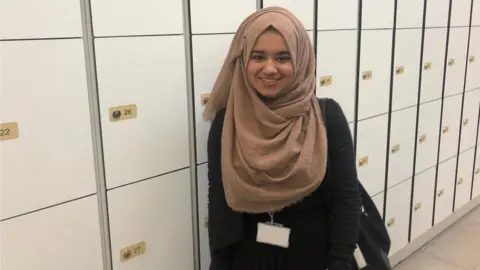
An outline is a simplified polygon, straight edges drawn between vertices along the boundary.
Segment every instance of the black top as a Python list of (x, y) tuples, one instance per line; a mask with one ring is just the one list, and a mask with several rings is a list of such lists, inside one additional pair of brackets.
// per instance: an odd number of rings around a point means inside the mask
[(344, 270), (357, 269), (353, 256), (360, 224), (361, 202), (359, 194), (354, 150), (348, 123), (339, 104), (332, 99), (326, 99), (324, 111), (327, 130), (329, 163), (325, 179), (317, 190), (297, 204), (288, 207), (274, 214), (274, 221), (291, 229), (289, 248), (284, 248), (256, 242), (257, 223), (271, 220), (268, 214), (253, 215), (235, 212), (227, 205), (222, 182), (221, 165), (221, 139), (225, 110), (219, 111), (212, 123), (208, 139), (208, 168), (209, 190), (208, 196), (209, 236), (211, 256), (210, 270)]

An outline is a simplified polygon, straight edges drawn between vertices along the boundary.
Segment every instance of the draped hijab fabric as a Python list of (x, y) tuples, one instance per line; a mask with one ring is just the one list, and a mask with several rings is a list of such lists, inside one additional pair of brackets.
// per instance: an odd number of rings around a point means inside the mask
[[(278, 7), (269, 7), (258, 11), (246, 18), (239, 27), (233, 39), (227, 56), (214, 85), (203, 115), (205, 120), (212, 120), (220, 109), (226, 108), (221, 141), (222, 151), (221, 155), (222, 177), (227, 203), (234, 211), (252, 213), (264, 213), (278, 211), (301, 200), (315, 190), (322, 182), (326, 172), (327, 154), (327, 136), (319, 105), (315, 93), (315, 58), (312, 44), (304, 27), (298, 19), (288, 10)], [(278, 97), (266, 101), (260, 97), (247, 80), (246, 67), (258, 37), (272, 27), (282, 35), (290, 52), (294, 71), (293, 80), (287, 88), (280, 91)]]

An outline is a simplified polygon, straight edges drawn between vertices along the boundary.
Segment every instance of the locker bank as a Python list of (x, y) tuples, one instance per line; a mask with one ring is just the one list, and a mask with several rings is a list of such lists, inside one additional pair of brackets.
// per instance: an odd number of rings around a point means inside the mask
[(246, 16), (260, 8), (275, 5), (286, 7), (297, 15), (308, 30), (317, 55), (317, 96), (334, 98), (342, 107), (349, 121), (356, 150), (359, 177), (382, 213), (392, 240), (391, 260), (396, 263), (412, 253), (480, 203), (480, 161), (479, 134), (480, 90), (480, 0), (335, 0), (243, 0), (135, 0), (21, 0), (0, 0), (0, 270), (138, 270), (208, 270), (209, 256), (207, 230), (207, 167), (206, 140), (210, 125), (201, 118), (202, 110), (238, 25)]

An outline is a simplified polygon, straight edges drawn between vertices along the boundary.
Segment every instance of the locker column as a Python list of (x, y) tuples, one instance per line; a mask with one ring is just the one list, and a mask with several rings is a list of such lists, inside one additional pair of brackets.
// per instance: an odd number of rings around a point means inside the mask
[(70, 269), (75, 270), (103, 270), (101, 239), (97, 203), (93, 147), (92, 142), (88, 92), (82, 30), (81, 10), (79, 1), (47, 0), (43, 1), (26, 0), (22, 1), (0, 1), (0, 8), (0, 157), (0, 249), (1, 257), (0, 268), (7, 270), (47, 269), (56, 270)]
[(189, 78), (192, 82), (193, 87), (195, 128), (195, 142), (197, 178), (198, 216), (198, 224), (200, 252), (200, 270), (208, 270), (210, 262), (208, 235), (208, 214), (207, 143), (208, 134), (210, 127), (210, 123), (203, 120), (202, 114), (210, 92), (222, 66), (236, 30), (243, 20), (257, 9), (257, 0), (233, 1), (211, 0), (190, 0), (190, 12), (191, 38), (191, 58), (193, 78)]
[(189, 147), (193, 145), (189, 140), (185, 45), (182, 1), (111, 1), (91, 0), (92, 26), (102, 135), (112, 259), (113, 269), (121, 270), (140, 269), (194, 269), (193, 229)]

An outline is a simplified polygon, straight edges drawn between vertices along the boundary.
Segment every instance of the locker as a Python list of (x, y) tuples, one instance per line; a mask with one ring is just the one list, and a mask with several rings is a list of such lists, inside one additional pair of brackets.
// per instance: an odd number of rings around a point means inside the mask
[(475, 168), (473, 178), (474, 184), (473, 182), (472, 193), (472, 199), (474, 199), (480, 196), (480, 147), (477, 147), (475, 161)]
[(422, 68), (423, 68), (421, 86), (421, 101), (422, 103), (433, 100), (440, 99), (442, 96), (443, 79), (444, 73), (444, 68), (446, 45), (446, 40), (447, 28), (429, 28), (425, 29), (424, 46)]
[[(195, 115), (197, 158), (197, 162), (200, 164), (207, 161), (207, 142), (210, 123), (203, 120), (202, 116), (204, 108), (202, 101), (202, 95), (210, 93), (217, 77), (223, 64), (233, 38), (233, 35), (196, 35), (192, 36), (193, 78), (194, 83), (193, 84), (195, 100)], [(211, 45), (215, 43), (215, 47)]]
[(431, 167), (436, 165), (437, 160), (438, 148), (441, 106), (441, 100), (436, 100), (436, 101), (425, 103), (420, 105), (418, 121), (419, 121), (418, 130), (416, 156), (416, 164), (415, 175)]
[[(471, 28), (470, 41), (468, 58), (467, 75), (467, 79), (465, 89), (467, 91), (474, 89), (480, 88), (480, 75), (479, 77), (480, 71), (480, 26)], [(480, 12), (478, 15), (480, 16)], [(479, 4), (480, 6), (480, 1)]]
[[(317, 53), (317, 96), (334, 98), (342, 107), (349, 123), (354, 121), (355, 109), (356, 82), (357, 40), (357, 30), (349, 30), (347, 31), (330, 31), (318, 32)], [(326, 82), (330, 79), (330, 83)]]
[[(234, 33), (243, 20), (257, 9), (257, 5), (256, 0), (234, 1), (210, 0), (190, 0), (191, 24), (193, 34), (222, 33)], [(214, 19), (212, 18), (212, 14), (215, 14)]]
[[(317, 28), (319, 30), (352, 29), (358, 29), (358, 1), (342, 0), (333, 1), (325, 0), (317, 0), (317, 15), (318, 19)], [(297, 2), (297, 4), (301, 2)]]
[(208, 164), (197, 165), (197, 182), (198, 214), (199, 234), (200, 258), (201, 270), (208, 270), (210, 263), (210, 254), (208, 232)]
[(462, 98), (462, 94), (453, 96), (444, 99), (443, 112), (442, 127), (440, 141), (441, 139), (440, 148), (440, 157), (439, 161), (441, 162), (457, 154), (458, 146), (459, 133), (460, 121), (460, 117)]
[[(392, 30), (362, 30), (362, 40), (360, 60), (360, 71), (359, 98), (358, 119), (360, 120), (383, 114), (388, 112), (390, 77), (391, 57), (392, 35)], [(384, 0), (384, 2), (389, 2)]]
[(460, 143), (460, 151), (464, 151), (470, 148), (475, 146), (476, 140), (477, 130), (477, 126), (479, 115), (480, 89), (471, 91), (465, 92), (463, 114), (461, 125), (462, 130)]
[(97, 196), (91, 196), (22, 216), (1, 222), (1, 234), (0, 238), (1, 254), (1, 270), (25, 270), (38, 269), (61, 270), (69, 269), (74, 270), (103, 270), (102, 253), (98, 215)]
[(391, 256), (403, 248), (408, 244), (409, 221), (411, 194), (411, 179), (408, 180), (388, 189), (387, 193), (386, 212), (385, 221), (391, 240), (391, 247), (389, 255)]
[[(192, 207), (189, 168), (179, 171), (108, 191), (108, 199), (112, 258), (113, 268), (119, 270), (154, 269), (177, 269), (186, 270), (194, 269), (193, 255), (192, 216)], [(125, 248), (135, 246), (143, 241), (145, 242), (145, 253), (126, 261), (122, 261), (125, 255)]]
[(456, 194), (455, 199), (455, 211), (459, 210), (462, 207), (467, 204), (470, 200), (473, 173), (475, 149), (473, 148), (459, 154), (458, 167), (456, 182), (457, 187), (455, 193)]
[(413, 169), (414, 146), (415, 140), (416, 112), (416, 107), (410, 107), (410, 108), (398, 111), (392, 113), (390, 136), (389, 163), (388, 176), (388, 188), (392, 187), (412, 177)]
[(450, 0), (443, 0), (429, 1), (427, 0), (426, 28), (427, 27), (447, 27), (448, 23), (448, 18), (450, 6)]
[(445, 81), (445, 96), (449, 96), (455, 94), (460, 93), (464, 91), (465, 66), (467, 59), (467, 52), (468, 32), (468, 28), (462, 27), (464, 28), (451, 28), (450, 31), (449, 43), (447, 61), (447, 69)]
[(417, 104), (418, 96), (419, 73), (421, 42), (422, 33), (421, 29), (398, 29), (396, 33), (395, 47), (394, 66), (395, 70), (393, 80), (393, 99), (392, 110), (398, 110), (412, 106)]
[(73, 39), (69, 40), (53, 40), (0, 42), (1, 87), (0, 111), (1, 123), (18, 122), (18, 138), (0, 142), (1, 191), (0, 196), (0, 219), (4, 219), (95, 193), (96, 189), (91, 132), (89, 105), (82, 39)]
[(388, 29), (393, 28), (394, 8), (394, 0), (373, 0), (369, 1), (364, 1), (362, 5), (362, 29)]
[(434, 194), (436, 171), (436, 165), (422, 172), (415, 176), (414, 191), (413, 197), (412, 216), (411, 233), (411, 237), (410, 241), (413, 241), (431, 228), (432, 224), (433, 212), (433, 208)]
[(451, 25), (452, 27), (469, 26), (470, 20), (470, 16), (471, 4), (472, 0), (456, 0), (452, 1), (451, 21)]
[(377, 209), (382, 217), (383, 219), (383, 213), (385, 204), (384, 203), (384, 195), (385, 195), (383, 191), (382, 192), (375, 195), (371, 194), (369, 194), (372, 198), (372, 200), (376, 206), (377, 208)]
[(95, 0), (91, 0), (91, 9), (93, 20), (93, 30), (95, 36), (137, 35), (152, 35), (183, 34), (183, 14), (182, 1), (174, 0), (164, 0), (160, 1), (142, 0), (138, 1), (122, 0), (111, 1)]
[(423, 18), (424, 4), (424, 0), (404, 0), (397, 2), (397, 28), (422, 28)]
[(39, 1), (33, 0), (11, 1), (2, 1), (0, 3), (0, 39), (22, 39), (45, 38), (78, 37), (82, 37), (82, 27), (80, 1), (50, 0)]
[(384, 191), (385, 182), (386, 146), (388, 122), (388, 115), (383, 115), (366, 120), (359, 121), (357, 125), (357, 167), (359, 180), (361, 181), (368, 193), (372, 196)]
[(453, 201), (454, 193), (454, 186), (456, 181), (456, 177), (455, 173), (456, 167), (457, 155), (443, 162), (439, 163), (438, 175), (437, 179), (436, 202), (434, 216), (434, 226), (441, 222), (445, 219), (452, 214)]
[(472, 11), (472, 20), (471, 25), (474, 26), (480, 26), (480, 0), (473, 0), (474, 3)]
[(283, 7), (291, 11), (302, 23), (307, 30), (313, 30), (314, 26), (314, 1), (306, 1), (282, 0), (263, 0), (263, 7), (278, 6)]
[[(174, 171), (189, 166), (189, 148), (186, 74), (184, 48), (184, 38), (180, 36), (117, 38), (98, 39), (95, 43), (101, 118), (106, 179), (107, 187), (111, 188)], [(137, 117), (120, 121), (112, 121), (110, 110), (123, 106), (136, 105)]]

